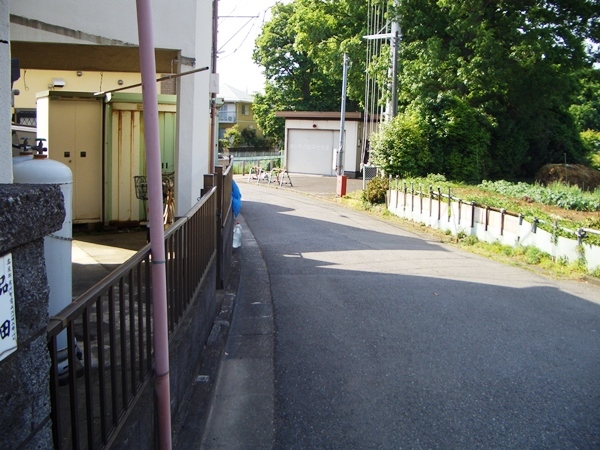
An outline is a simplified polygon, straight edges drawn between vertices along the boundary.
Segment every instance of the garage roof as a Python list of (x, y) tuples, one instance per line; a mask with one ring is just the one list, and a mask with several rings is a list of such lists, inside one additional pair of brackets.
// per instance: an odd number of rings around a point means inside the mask
[[(276, 111), (276, 117), (282, 117), (286, 119), (296, 119), (319, 120), (339, 120), (341, 117), (341, 112), (329, 112), (307, 111)], [(346, 120), (362, 120), (364, 115), (360, 112), (346, 112), (345, 116)]]

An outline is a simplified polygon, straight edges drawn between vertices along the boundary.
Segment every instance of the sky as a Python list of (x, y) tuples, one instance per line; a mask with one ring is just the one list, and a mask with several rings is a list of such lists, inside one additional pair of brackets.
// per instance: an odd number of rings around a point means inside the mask
[[(278, 0), (219, 0), (218, 51), (217, 71), (220, 77), (220, 85), (227, 84), (246, 93), (263, 92), (264, 80), (261, 68), (252, 62), (252, 54), (256, 40), (264, 23), (270, 19), (270, 9)], [(290, 0), (286, 0), (281, 3), (288, 3)]]

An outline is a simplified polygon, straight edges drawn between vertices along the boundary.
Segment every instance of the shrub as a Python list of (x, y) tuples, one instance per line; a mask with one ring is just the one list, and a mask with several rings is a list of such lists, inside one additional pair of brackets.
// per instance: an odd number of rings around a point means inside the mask
[(223, 138), (218, 141), (220, 148), (234, 148), (240, 146), (243, 141), (243, 139), (238, 127), (237, 124), (232, 127), (227, 129), (224, 134)]
[(463, 238), (460, 242), (467, 246), (472, 246), (478, 243), (479, 242), (478, 238), (474, 235), (469, 235)]
[(528, 246), (525, 250), (525, 255), (524, 253), (526, 263), (532, 265), (537, 265), (541, 263), (543, 255), (543, 252), (537, 248), (533, 246)]
[(391, 122), (383, 125), (380, 131), (371, 137), (371, 162), (382, 169), (386, 174), (395, 176), (410, 177), (425, 175), (427, 166), (431, 159), (427, 140), (423, 128), (423, 123), (417, 113), (408, 111), (395, 117)]
[(267, 139), (257, 136), (257, 130), (253, 128), (246, 128), (241, 131), (242, 143), (250, 147), (260, 148), (261, 147), (268, 147), (270, 144)]
[(387, 178), (377, 177), (370, 180), (367, 184), (366, 189), (363, 194), (365, 200), (372, 204), (376, 204), (385, 203), (387, 191), (389, 187), (389, 181)]

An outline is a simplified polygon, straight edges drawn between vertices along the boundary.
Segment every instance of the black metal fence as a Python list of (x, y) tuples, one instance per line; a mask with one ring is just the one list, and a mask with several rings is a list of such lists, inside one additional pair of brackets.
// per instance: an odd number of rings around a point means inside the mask
[[(52, 364), (50, 389), (51, 393), (54, 448), (59, 449), (108, 448), (117, 435), (153, 375), (153, 334), (151, 290), (150, 245), (147, 245), (120, 267), (50, 320), (48, 328), (48, 342)], [(217, 255), (217, 221), (218, 197), (217, 186), (206, 190), (196, 206), (184, 217), (177, 220), (165, 233), (168, 320), (170, 336), (188, 309)]]
[(228, 268), (231, 264), (232, 244), (234, 220), (232, 206), (232, 189), (234, 158), (231, 156), (226, 159), (219, 160), (223, 165), (215, 166), (215, 174), (205, 175), (204, 180), (205, 189), (209, 189), (213, 186), (217, 188), (217, 247), (217, 289), (221, 289), (226, 285), (227, 281)]

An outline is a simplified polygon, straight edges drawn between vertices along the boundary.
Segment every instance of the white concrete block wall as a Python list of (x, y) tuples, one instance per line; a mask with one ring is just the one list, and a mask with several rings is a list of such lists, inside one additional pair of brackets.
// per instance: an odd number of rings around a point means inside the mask
[[(448, 203), (447, 198), (440, 203), (435, 198), (430, 205), (430, 198), (423, 198), (422, 206), (418, 195), (412, 195), (409, 189), (405, 197), (403, 190), (391, 189), (388, 193), (388, 210), (398, 216), (416, 222), (423, 223), (432, 228), (444, 231), (449, 230), (455, 237), (459, 233), (475, 236), (482, 241), (490, 243), (498, 242), (514, 247), (518, 245), (533, 246), (558, 259), (563, 258), (570, 262), (578, 261), (581, 253), (577, 239), (571, 239), (560, 236), (555, 240), (553, 234), (538, 227), (535, 231), (532, 223), (504, 213), (504, 225), (502, 228), (502, 212), (489, 210), (486, 231), (486, 209), (479, 207), (473, 208), (471, 204), (461, 203), (460, 208), (460, 223), (459, 219), (459, 206), (457, 201), (452, 202), (450, 220), (448, 220)], [(600, 268), (600, 247), (583, 243), (582, 247), (588, 270), (593, 271)], [(438, 209), (440, 218), (438, 221)], [(474, 219), (472, 227), (472, 216)]]

